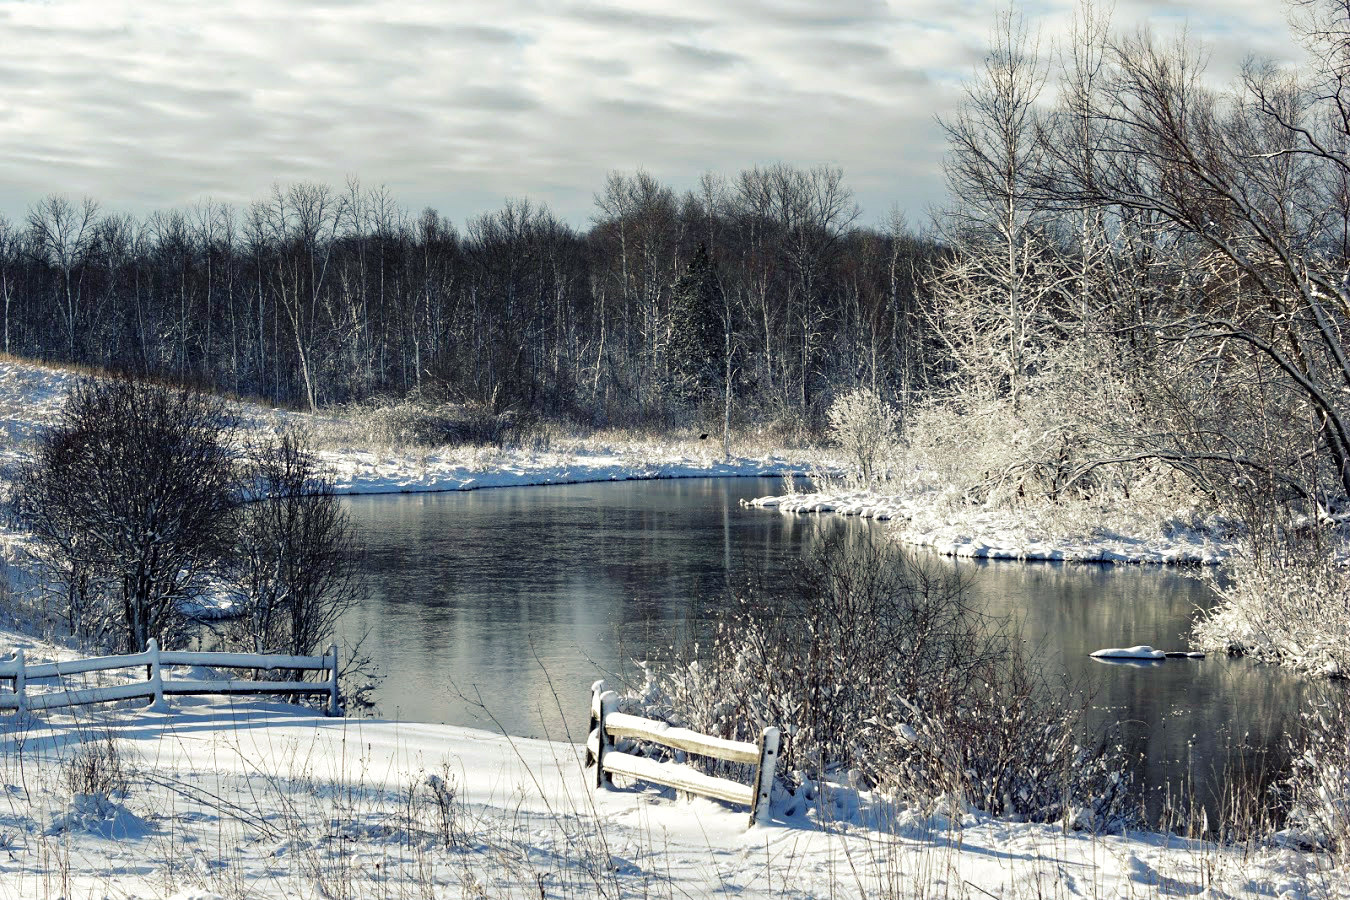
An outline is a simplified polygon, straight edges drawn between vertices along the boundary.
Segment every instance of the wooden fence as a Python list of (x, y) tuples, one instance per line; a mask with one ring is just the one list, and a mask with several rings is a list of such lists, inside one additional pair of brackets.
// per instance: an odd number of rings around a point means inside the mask
[[(671, 726), (666, 723), (617, 712), (619, 694), (605, 690), (604, 680), (592, 685), (590, 730), (587, 745), (587, 766), (595, 764), (597, 788), (606, 786), (614, 774), (671, 787), (679, 791), (750, 806), (751, 824), (768, 822), (770, 815), (770, 799), (780, 742), (779, 729), (770, 727), (762, 730), (757, 743), (734, 741)], [(614, 743), (623, 737), (653, 742), (670, 748), (725, 761), (751, 764), (755, 767), (752, 785), (706, 775), (686, 766), (664, 763), (618, 751)]]
[[(22, 648), (17, 649), (14, 659), (0, 661), (0, 681), (12, 682), (12, 693), (0, 693), (0, 710), (13, 710), (20, 714), (35, 710), (144, 698), (152, 700), (152, 708), (166, 708), (166, 695), (229, 695), (268, 694), (328, 696), (325, 715), (339, 716), (337, 647), (333, 644), (324, 656), (300, 656), (215, 652), (161, 651), (153, 638), (143, 653), (27, 665)], [(196, 666), (239, 669), (321, 671), (326, 673), (324, 681), (172, 680), (164, 678), (163, 667)], [(124, 669), (145, 666), (147, 680), (121, 684), (79, 688), (65, 687), (62, 678), (71, 675)], [(56, 685), (40, 683), (56, 679)]]

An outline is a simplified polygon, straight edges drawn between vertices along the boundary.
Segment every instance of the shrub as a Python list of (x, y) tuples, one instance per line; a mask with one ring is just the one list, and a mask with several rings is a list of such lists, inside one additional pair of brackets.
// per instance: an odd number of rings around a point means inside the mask
[(429, 448), (469, 445), (502, 445), (516, 442), (529, 435), (532, 423), (532, 418), (511, 411), (497, 412), (485, 405), (439, 402), (428, 399), (412, 398), (389, 405), (378, 406), (363, 414), (372, 428), (382, 440), (395, 446)]
[(1194, 629), (1194, 642), (1203, 649), (1247, 655), (1311, 672), (1340, 677), (1350, 676), (1350, 650), (1345, 637), (1350, 634), (1350, 575), (1310, 541), (1295, 539), (1250, 546), (1227, 566), (1214, 587), (1221, 602), (1201, 616)]
[(876, 469), (897, 439), (897, 424), (894, 410), (876, 391), (866, 388), (859, 388), (836, 397), (827, 414), (830, 436), (857, 467), (859, 480), (863, 486), (870, 486), (876, 478)]
[[(1088, 700), (1037, 675), (1020, 644), (970, 604), (964, 582), (949, 570), (916, 560), (882, 539), (830, 538), (792, 572), (792, 589), (782, 596), (754, 586), (742, 592), (719, 625), (710, 647), (698, 648), (650, 687), (641, 702), (647, 713), (709, 734), (753, 741), (762, 727), (772, 725), (784, 731), (779, 771), (788, 779), (821, 779), (845, 771), (853, 782), (926, 807), (956, 795), (975, 809), (1041, 821), (1066, 820), (1079, 827), (1113, 827), (1134, 815), (1122, 750), (1106, 741), (1082, 741), (1082, 716)], [(708, 771), (727, 771), (723, 763)]]
[(129, 773), (124, 761), (120, 744), (111, 732), (106, 732), (101, 735), (84, 740), (70, 757), (64, 761), (61, 767), (61, 781), (73, 797), (83, 795), (104, 799), (121, 799), (126, 797), (130, 783)]
[(1300, 736), (1293, 744), (1293, 771), (1287, 783), (1290, 805), (1288, 820), (1291, 827), (1286, 833), (1300, 844), (1330, 850), (1343, 864), (1350, 845), (1350, 699), (1339, 685), (1329, 689), (1304, 712), (1304, 727)]
[(244, 614), (228, 626), (233, 643), (253, 651), (306, 655), (323, 651), (332, 637), (337, 620), (363, 597), (352, 528), (329, 481), (322, 477), (317, 461), (296, 431), (290, 430), (252, 450), (249, 457), (252, 502), (243, 505), (238, 515), (238, 534), (227, 579), (239, 599)]

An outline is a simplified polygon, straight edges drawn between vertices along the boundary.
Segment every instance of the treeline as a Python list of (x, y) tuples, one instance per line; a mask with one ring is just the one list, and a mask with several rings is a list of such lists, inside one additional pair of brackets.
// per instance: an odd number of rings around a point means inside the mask
[(715, 352), (723, 378), (730, 372), (741, 414), (817, 421), (832, 385), (865, 383), (889, 394), (916, 392), (933, 367), (933, 347), (924, 337), (920, 284), (936, 249), (895, 219), (886, 230), (858, 226), (859, 210), (838, 169), (773, 165), (726, 178), (708, 174), (696, 191), (679, 193), (644, 172), (611, 174), (598, 193), (591, 228), (580, 231), (529, 200), (514, 200), (457, 228), (431, 208), (412, 216), (383, 190), (306, 184), (275, 187), (270, 196), (243, 209), (209, 203), (140, 218), (103, 212), (95, 202), (51, 195), (14, 223), (0, 220), (0, 297), (3, 301), (3, 350), (13, 354), (149, 374), (306, 408), (411, 392), (599, 424), (676, 421), (726, 391), (678, 391), (681, 314), (672, 305), (673, 289), (701, 246), (707, 248), (720, 305)]

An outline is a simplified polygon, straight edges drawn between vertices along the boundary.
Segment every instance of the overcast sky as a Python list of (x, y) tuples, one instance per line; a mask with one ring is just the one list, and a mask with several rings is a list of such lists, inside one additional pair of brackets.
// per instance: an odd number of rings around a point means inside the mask
[[(259, 197), (275, 182), (318, 179), (339, 186), (352, 174), (368, 186), (384, 183), (407, 208), (435, 207), (455, 221), (495, 208), (509, 195), (542, 200), (575, 225), (586, 225), (607, 170), (643, 167), (667, 183), (688, 188), (708, 168), (728, 173), (762, 162), (841, 165), (870, 222), (897, 204), (916, 222), (943, 196), (939, 167), (943, 146), (934, 116), (950, 110), (984, 53), (996, 5), (988, 2), (697, 0), (617, 3), (448, 0), (427, 3), (414, 0), (0, 0), (0, 213), (16, 218), (47, 192), (94, 196), (106, 209), (139, 214), (211, 198), (240, 204)], [(1280, 0), (1205, 0), (1191, 4), (1118, 0), (1113, 19), (1118, 29), (1186, 27), (1210, 46), (1215, 71), (1229, 76), (1247, 53), (1294, 58)], [(1028, 4), (1021, 8), (1046, 47), (1066, 30), (1071, 1)]]

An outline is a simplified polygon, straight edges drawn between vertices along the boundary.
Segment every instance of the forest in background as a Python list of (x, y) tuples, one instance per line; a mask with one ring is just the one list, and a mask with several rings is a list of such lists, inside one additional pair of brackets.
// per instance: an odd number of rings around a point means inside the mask
[[(51, 195), (16, 222), (0, 221), (0, 299), (3, 303), (3, 348), (11, 354), (159, 376), (305, 408), (412, 393), (599, 425), (672, 424), (718, 393), (722, 375), (704, 373), (691, 391), (688, 360), (701, 354), (724, 376), (728, 356), (737, 393), (753, 406), (753, 415), (815, 421), (834, 384), (864, 381), (887, 392), (913, 393), (934, 365), (916, 306), (935, 245), (896, 223), (885, 231), (856, 226), (859, 210), (837, 168), (802, 169), (781, 164), (724, 177), (708, 174), (697, 192), (678, 193), (644, 172), (612, 174), (598, 193), (591, 227), (579, 231), (527, 199), (513, 200), (458, 229), (431, 208), (413, 216), (383, 190), (295, 183), (243, 209), (212, 203), (137, 218), (103, 212), (96, 202)], [(676, 299), (676, 285), (702, 246), (707, 249), (714, 292), (694, 315)], [(707, 347), (688, 347), (691, 329)]]

